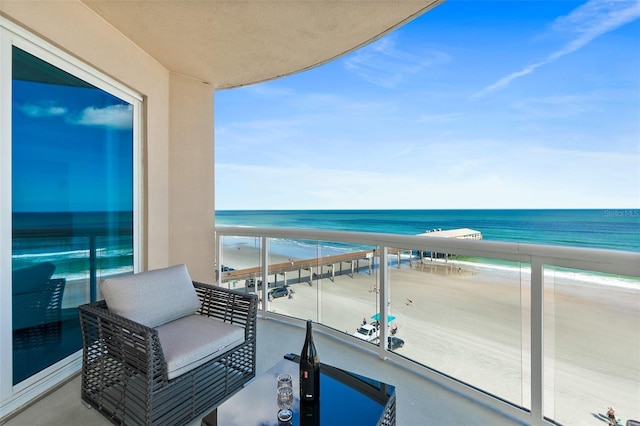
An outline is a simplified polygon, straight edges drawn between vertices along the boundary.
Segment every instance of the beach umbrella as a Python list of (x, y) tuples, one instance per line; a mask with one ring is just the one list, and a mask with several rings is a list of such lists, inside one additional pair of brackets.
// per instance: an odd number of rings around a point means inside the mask
[[(395, 316), (391, 315), (387, 315), (387, 323), (389, 323), (395, 320), (396, 318)], [(376, 313), (376, 314), (371, 316), (371, 319), (378, 321), (380, 320), (380, 313)]]

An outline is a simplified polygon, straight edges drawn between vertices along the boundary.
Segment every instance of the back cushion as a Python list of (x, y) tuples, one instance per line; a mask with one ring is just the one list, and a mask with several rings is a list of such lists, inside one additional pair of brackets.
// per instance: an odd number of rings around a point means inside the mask
[(100, 289), (110, 311), (134, 321), (152, 328), (194, 313), (200, 308), (200, 303), (185, 264), (105, 280), (100, 283)]
[(47, 289), (47, 283), (50, 279), (56, 269), (55, 265), (49, 262), (44, 262), (20, 269), (12, 271), (13, 295), (19, 294), (43, 291)]

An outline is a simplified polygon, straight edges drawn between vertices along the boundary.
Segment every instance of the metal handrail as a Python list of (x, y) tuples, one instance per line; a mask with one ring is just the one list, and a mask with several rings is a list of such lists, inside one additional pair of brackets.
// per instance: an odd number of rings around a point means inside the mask
[(235, 227), (226, 226), (216, 226), (216, 235), (298, 239), (338, 242), (416, 250), (430, 250), (443, 253), (454, 253), (458, 255), (491, 258), (530, 263), (533, 258), (537, 258), (547, 265), (631, 276), (640, 276), (640, 253), (615, 250), (505, 242), (481, 240), (472, 240), (441, 238), (425, 238), (420, 236), (376, 233), (353, 232), (309, 229)]

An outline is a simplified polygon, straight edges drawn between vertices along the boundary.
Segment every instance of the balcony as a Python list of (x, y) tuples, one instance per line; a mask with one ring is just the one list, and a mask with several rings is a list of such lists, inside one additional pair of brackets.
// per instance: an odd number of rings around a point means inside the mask
[[(587, 424), (603, 420), (608, 405), (613, 405), (622, 419), (634, 418), (640, 402), (640, 342), (637, 338), (640, 327), (640, 254), (618, 251), (396, 235), (291, 229), (269, 229), (217, 227), (218, 285), (259, 293), (262, 317), (297, 323), (308, 317), (318, 323), (318, 328), (330, 336), (430, 380), (523, 423)], [(376, 336), (354, 335), (359, 325), (377, 322)], [(402, 338), (404, 346), (389, 348), (388, 337)], [(283, 297), (272, 297), (274, 287)]]
[[(322, 361), (396, 385), (399, 425), (427, 424), (603, 424), (607, 405), (613, 405), (624, 420), (638, 416), (634, 409), (640, 405), (640, 340), (640, 254), (624, 252), (397, 235), (305, 230), (217, 227), (216, 232), (218, 285), (259, 293), (261, 300), (258, 327), (257, 374), (277, 363), (286, 352), (299, 353), (304, 336), (303, 324), (307, 317), (315, 321), (316, 343)], [(78, 376), (5, 423), (9, 425), (48, 423), (110, 424), (100, 414), (80, 404)], [(378, 321), (378, 338), (367, 341), (352, 335), (361, 324)], [(286, 288), (291, 297), (270, 297), (273, 288)], [(389, 348), (387, 337), (403, 339), (404, 346)]]
[[(452, 415), (457, 424), (479, 425), (496, 424), (504, 425), (521, 423), (420, 376), (395, 363), (382, 361), (376, 354), (349, 344), (324, 333), (316, 332), (315, 337), (317, 348), (323, 362), (335, 365), (397, 385), (397, 425), (403, 425), (430, 424), (451, 424)], [(5, 426), (15, 426), (27, 424), (79, 424), (96, 426), (112, 424), (95, 410), (86, 408), (80, 401), (80, 379), (77, 375), (71, 381), (5, 423)], [(282, 354), (300, 352), (304, 336), (304, 329), (301, 323), (289, 323), (271, 319), (258, 321), (258, 341), (257, 374), (260, 374), (282, 359)], [(200, 425), (199, 419), (190, 423), (194, 426)]]

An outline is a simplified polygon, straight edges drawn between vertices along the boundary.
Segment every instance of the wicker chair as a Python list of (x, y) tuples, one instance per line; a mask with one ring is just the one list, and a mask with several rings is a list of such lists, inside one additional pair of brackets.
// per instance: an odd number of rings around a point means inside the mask
[(51, 279), (56, 266), (49, 262), (44, 262), (21, 269), (12, 271), (13, 287), (12, 291), (13, 315), (12, 323), (13, 329), (13, 347), (14, 351), (26, 350), (59, 344), (61, 340), (61, 305), (66, 282), (64, 278)]
[[(167, 357), (162, 345), (162, 327), (150, 327), (112, 312), (104, 300), (79, 307), (83, 339), (83, 358), (81, 399), (98, 410), (114, 424), (175, 425), (184, 424), (218, 405), (255, 376), (257, 299), (255, 295), (191, 281), (199, 300), (199, 309), (190, 317), (207, 322), (202, 316), (211, 318), (209, 329), (218, 327), (223, 323), (241, 327), (244, 331), (244, 339), (239, 345), (219, 351), (204, 363), (187, 371), (169, 372)], [(184, 331), (193, 333), (193, 329)]]

